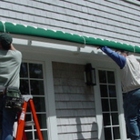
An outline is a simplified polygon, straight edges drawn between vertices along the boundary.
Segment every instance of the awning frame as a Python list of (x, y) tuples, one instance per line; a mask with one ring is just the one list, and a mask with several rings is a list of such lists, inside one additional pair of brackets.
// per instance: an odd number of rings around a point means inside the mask
[(127, 51), (136, 53), (140, 53), (140, 46), (135, 46), (128, 44), (113, 41), (97, 38), (92, 37), (77, 35), (78, 34), (73, 34), (60, 31), (50, 30), (51, 29), (40, 28), (32, 26), (22, 25), (24, 24), (19, 24), (8, 22), (0, 21), (0, 32), (8, 32), (15, 35), (15, 36), (17, 35), (26, 36), (30, 36), (34, 38), (37, 37), (44, 39), (44, 38), (49, 40), (49, 41), (53, 39), (53, 40), (57, 40), (57, 43), (68, 42), (71, 44), (76, 43), (78, 47), (84, 47), (85, 45), (89, 45), (94, 47), (97, 46), (107, 46), (111, 48), (118, 49), (122, 49)]

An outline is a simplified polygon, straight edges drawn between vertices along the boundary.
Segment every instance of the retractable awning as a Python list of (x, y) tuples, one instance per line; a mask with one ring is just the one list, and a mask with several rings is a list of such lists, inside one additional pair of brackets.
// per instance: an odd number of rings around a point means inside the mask
[(111, 48), (118, 49), (122, 49), (131, 52), (140, 53), (140, 46), (135, 46), (127, 44), (124, 44), (119, 42), (111, 41), (103, 39), (91, 37), (78, 35), (77, 34), (73, 34), (60, 31), (50, 30), (51, 29), (40, 28), (32, 26), (29, 26), (21, 24), (17, 24), (9, 22), (6, 22), (0, 21), (0, 32), (8, 32), (13, 34), (26, 35), (38, 37), (49, 38), (49, 39), (53, 39), (65, 41), (76, 43), (87, 45), (100, 46), (107, 46)]

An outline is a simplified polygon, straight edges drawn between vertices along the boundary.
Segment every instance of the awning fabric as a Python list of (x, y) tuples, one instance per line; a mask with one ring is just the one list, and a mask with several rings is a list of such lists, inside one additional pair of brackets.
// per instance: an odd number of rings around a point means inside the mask
[(68, 33), (60, 31), (56, 31), (48, 29), (35, 27), (34, 26), (30, 26), (19, 24), (12, 23), (10, 22), (6, 22), (0, 21), (0, 32), (8, 32), (14, 34), (26, 35), (40, 37), (54, 39), (65, 41), (67, 41), (81, 44), (97, 46), (107, 46), (111, 48), (118, 49), (122, 49), (131, 52), (140, 53), (140, 46), (135, 46), (127, 44), (124, 44), (119, 42), (111, 41), (103, 39), (91, 37), (83, 36), (75, 34)]

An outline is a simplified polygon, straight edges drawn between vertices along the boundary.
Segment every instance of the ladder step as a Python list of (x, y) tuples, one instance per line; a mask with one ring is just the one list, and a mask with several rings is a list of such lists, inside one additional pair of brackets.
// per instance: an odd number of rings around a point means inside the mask
[[(36, 113), (35, 107), (33, 101), (33, 99), (29, 96), (24, 102), (22, 107), (22, 111), (20, 115), (18, 120), (18, 124), (16, 136), (15, 140), (27, 140), (27, 138), (25, 132), (24, 127), (27, 126), (35, 125), (36, 127), (36, 129), (39, 140), (43, 140), (43, 136), (41, 132), (40, 127)], [(27, 106), (29, 103), (30, 107), (34, 120), (30, 121), (25, 121), (26, 111), (27, 113)]]
[(30, 126), (35, 125), (34, 121), (26, 121), (25, 124), (25, 126)]

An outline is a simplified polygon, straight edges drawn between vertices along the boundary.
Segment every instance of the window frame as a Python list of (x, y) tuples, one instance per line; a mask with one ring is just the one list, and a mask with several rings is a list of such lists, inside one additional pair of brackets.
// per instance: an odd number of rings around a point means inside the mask
[[(120, 139), (123, 139), (130, 140), (125, 137), (127, 137), (124, 117), (123, 104), (123, 99), (121, 94), (117, 94), (120, 92), (121, 92), (120, 76), (119, 69), (105, 68), (97, 68), (96, 71), (96, 76), (97, 74), (96, 78), (97, 76), (98, 78), (98, 70), (113, 71), (114, 71), (115, 77), (116, 88), (117, 96), (118, 111), (119, 115), (118, 120), (119, 118), (120, 132)], [(98, 131), (98, 138), (101, 140), (105, 140), (104, 128), (103, 123), (103, 115), (101, 102), (100, 89), (100, 85), (99, 80), (97, 77), (97, 86), (94, 87), (95, 93), (98, 93), (96, 94), (95, 95), (95, 100), (98, 100), (98, 102), (95, 102), (97, 118), (98, 128), (99, 126)]]
[[(46, 104), (45, 103), (46, 113), (46, 121), (48, 136), (48, 140), (54, 140), (52, 139), (58, 140), (57, 126), (57, 122), (55, 108), (54, 90), (53, 83), (52, 65), (52, 61), (50, 59), (46, 60), (43, 59), (45, 58), (37, 57), (41, 59), (36, 60), (36, 56), (35, 58), (33, 54), (32, 57), (25, 54), (25, 58), (26, 58), (25, 60), (24, 57), (22, 62), (25, 63), (23, 62), (30, 63), (39, 63), (43, 65), (43, 74), (44, 78), (43, 76), (44, 82), (44, 96)], [(41, 130), (45, 130), (43, 129), (45, 128), (41, 129)], [(26, 57), (27, 55), (27, 58)]]

